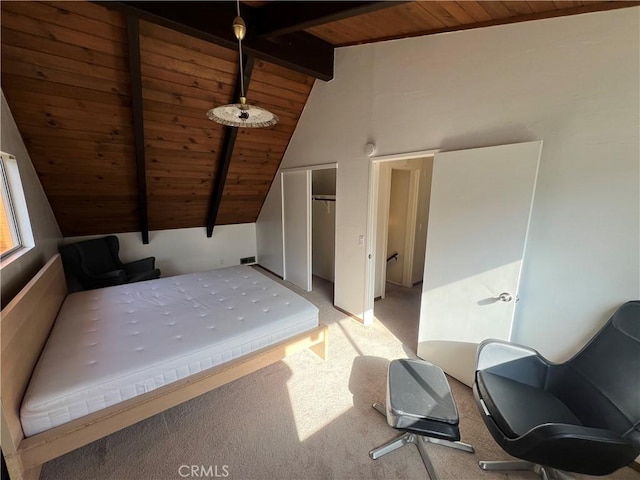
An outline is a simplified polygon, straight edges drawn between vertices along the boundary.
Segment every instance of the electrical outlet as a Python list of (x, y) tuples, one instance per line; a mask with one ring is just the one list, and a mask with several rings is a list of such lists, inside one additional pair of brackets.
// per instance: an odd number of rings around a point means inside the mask
[(256, 261), (255, 256), (251, 256), (249, 257), (245, 257), (240, 259), (240, 263), (241, 265), (253, 263)]

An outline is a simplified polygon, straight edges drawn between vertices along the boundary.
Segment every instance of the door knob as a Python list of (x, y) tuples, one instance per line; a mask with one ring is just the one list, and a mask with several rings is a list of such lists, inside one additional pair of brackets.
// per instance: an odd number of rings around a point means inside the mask
[(511, 302), (513, 299), (513, 297), (511, 293), (507, 292), (503, 292), (496, 298), (500, 301), (505, 302)]

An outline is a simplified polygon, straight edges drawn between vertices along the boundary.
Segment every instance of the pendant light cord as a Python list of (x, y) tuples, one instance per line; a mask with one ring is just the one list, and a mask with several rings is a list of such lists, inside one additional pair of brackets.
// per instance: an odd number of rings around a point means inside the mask
[[(239, 52), (239, 61), (240, 79), (241, 93), (241, 97), (245, 97), (244, 88), (243, 62), (242, 43), (242, 39), (238, 36)], [(240, 17), (240, 2), (241, 1), (237, 0), (237, 16)]]
[[(277, 116), (271, 112), (263, 108), (248, 104), (245, 97), (244, 74), (244, 68), (242, 42), (246, 34), (246, 24), (240, 15), (240, 0), (236, 0), (237, 10), (237, 16), (234, 20), (232, 25), (234, 33), (238, 41), (239, 62), (239, 78), (236, 82), (236, 90), (234, 96), (237, 91), (237, 84), (239, 79), (240, 84), (241, 96), (238, 103), (224, 105), (210, 109), (206, 114), (209, 119), (226, 126), (231, 127), (246, 128), (269, 127), (277, 124), (279, 120)], [(247, 57), (253, 59), (252, 54)]]

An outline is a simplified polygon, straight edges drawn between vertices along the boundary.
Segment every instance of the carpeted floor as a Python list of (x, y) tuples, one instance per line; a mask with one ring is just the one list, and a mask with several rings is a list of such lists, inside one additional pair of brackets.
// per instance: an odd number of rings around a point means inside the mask
[[(314, 278), (314, 291), (308, 294), (298, 291), (320, 308), (320, 320), (329, 327), (329, 356), (325, 362), (305, 351), (50, 462), (44, 466), (41, 478), (45, 480), (169, 480), (186, 478), (273, 479), (364, 479), (426, 479), (426, 473), (417, 450), (411, 444), (376, 461), (370, 460), (367, 452), (397, 434), (371, 406), (374, 401), (384, 401), (386, 372), (390, 359), (415, 356), (419, 289), (389, 288), (386, 299), (375, 303), (376, 320), (373, 326), (365, 327), (332, 307), (331, 283)], [(534, 473), (503, 474), (483, 472), (476, 466), (479, 459), (508, 459), (490, 437), (479, 416), (469, 388), (452, 379), (450, 383), (460, 414), (462, 440), (474, 445), (477, 454), (470, 454), (435, 445), (428, 446), (435, 467), (441, 479), (536, 480)], [(626, 467), (607, 478), (618, 480), (640, 480), (640, 474)]]

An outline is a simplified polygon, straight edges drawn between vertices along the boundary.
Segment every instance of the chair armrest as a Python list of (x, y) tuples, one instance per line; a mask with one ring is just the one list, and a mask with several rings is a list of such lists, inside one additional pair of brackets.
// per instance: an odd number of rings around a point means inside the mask
[(485, 340), (478, 346), (476, 361), (476, 370), (485, 370), (495, 366), (515, 361), (524, 358), (532, 356), (542, 358), (537, 351), (528, 347), (498, 340)]
[(130, 274), (140, 273), (156, 269), (155, 268), (155, 257), (149, 257), (132, 262), (123, 265), (126, 272)]
[(100, 274), (86, 272), (87, 277), (87, 281), (85, 283), (89, 284), (90, 288), (100, 288), (110, 286), (120, 285), (127, 282), (127, 276), (125, 270), (115, 270), (113, 271), (107, 272)]
[(159, 269), (154, 269), (139, 273), (135, 273), (128, 276), (127, 282), (130, 283), (141, 281), (150, 280), (156, 279), (160, 277), (161, 273)]
[(497, 340), (488, 340), (481, 343), (478, 349), (476, 367), (476, 381), (480, 372), (487, 371), (518, 382), (540, 388), (545, 384), (551, 364), (535, 350), (524, 346)]
[(570, 471), (592, 475), (606, 475), (631, 462), (640, 452), (640, 448), (628, 439), (611, 430), (576, 425), (557, 423), (549, 423), (535, 427), (510, 445), (509, 453), (519, 458), (526, 458), (531, 462), (552, 466), (557, 465)]
[(619, 434), (611, 430), (586, 426), (561, 423), (547, 423), (536, 427), (532, 429), (523, 436), (531, 436), (532, 443), (543, 442), (552, 439), (559, 439), (561, 438), (604, 443), (629, 444), (629, 441)]

